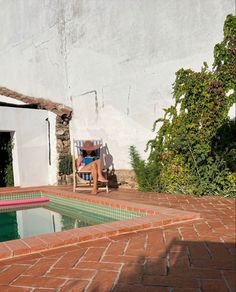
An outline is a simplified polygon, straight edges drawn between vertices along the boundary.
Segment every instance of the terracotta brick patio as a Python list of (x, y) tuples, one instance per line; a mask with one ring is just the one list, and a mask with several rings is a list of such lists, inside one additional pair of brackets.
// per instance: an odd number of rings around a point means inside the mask
[(165, 291), (171, 292), (186, 291), (232, 291), (236, 291), (235, 284), (235, 199), (212, 197), (197, 198), (190, 196), (147, 193), (120, 190), (107, 193), (99, 193), (99, 196), (112, 198), (188, 211), (200, 212), (202, 219), (187, 223), (182, 223), (146, 231), (137, 232), (79, 244), (6, 260), (0, 262), (0, 291), (94, 291)]

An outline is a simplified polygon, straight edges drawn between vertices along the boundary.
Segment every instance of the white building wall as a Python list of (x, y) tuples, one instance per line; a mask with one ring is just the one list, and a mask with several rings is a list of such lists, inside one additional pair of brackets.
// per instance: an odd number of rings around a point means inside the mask
[(48, 112), (43, 110), (39, 110), (7, 107), (0, 107), (0, 131), (14, 132), (14, 138), (13, 161), (15, 185), (26, 186), (35, 186), (46, 185), (55, 183), (55, 180), (50, 179), (51, 174), (50, 173), (48, 158), (48, 145), (47, 124), (45, 120), (48, 116)]
[(56, 114), (55, 114), (52, 112), (48, 111), (48, 119), (50, 123), (50, 137), (48, 137), (48, 139), (50, 138), (50, 148), (51, 160), (51, 164), (49, 164), (48, 169), (49, 173), (48, 182), (50, 185), (56, 185), (57, 183), (58, 164), (57, 144), (56, 133)]
[(128, 149), (133, 143), (142, 153), (148, 139), (153, 136), (151, 129), (154, 121), (163, 115), (163, 109), (173, 103), (171, 92), (176, 70), (183, 67), (199, 70), (203, 62), (212, 63), (214, 45), (223, 39), (223, 25), (226, 15), (235, 12), (235, 0), (229, 0), (107, 0), (35, 0), (31, 1), (19, 0), (6, 1), (0, 0), (0, 26), (5, 28), (0, 31), (0, 85), (34, 96), (41, 96), (73, 106), (74, 114), (71, 129), (73, 137), (80, 138), (101, 137), (108, 145), (110, 152), (113, 156), (115, 168), (130, 168)]
[(9, 0), (11, 1), (0, 0), (0, 69), (0, 85), (5, 86), (16, 91), (37, 97), (44, 97), (67, 103), (66, 97), (65, 68), (64, 55), (65, 57), (64, 38), (64, 9), (59, 0)]

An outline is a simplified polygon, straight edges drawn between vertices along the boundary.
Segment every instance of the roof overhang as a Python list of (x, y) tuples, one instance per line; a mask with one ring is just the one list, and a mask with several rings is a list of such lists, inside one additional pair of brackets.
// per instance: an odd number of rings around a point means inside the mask
[(8, 102), (0, 102), (0, 106), (6, 106), (31, 108), (40, 109), (44, 109), (52, 112), (63, 119), (66, 118), (70, 121), (72, 114), (72, 108), (69, 107), (59, 103), (53, 102), (50, 100), (42, 98), (38, 98), (25, 95), (12, 90), (5, 87), (0, 87), (0, 95), (8, 97), (22, 102), (24, 104), (16, 104)]

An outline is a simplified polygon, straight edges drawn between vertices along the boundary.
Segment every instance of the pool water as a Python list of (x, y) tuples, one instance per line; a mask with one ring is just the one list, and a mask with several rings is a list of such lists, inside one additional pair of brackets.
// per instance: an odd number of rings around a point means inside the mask
[(73, 216), (73, 214), (64, 214), (57, 209), (51, 208), (49, 203), (48, 206), (18, 210), (8, 212), (0, 213), (0, 241), (4, 241), (21, 238), (33, 236), (45, 233), (49, 233), (71, 229), (86, 226), (97, 224), (94, 220), (87, 220), (82, 216)]
[[(50, 201), (49, 203), (40, 204), (35, 206), (26, 206), (22, 205), (15, 208), (0, 208), (0, 242), (10, 240), (28, 237), (46, 233), (51, 233), (76, 228), (121, 220), (130, 219), (137, 217), (145, 216), (147, 214), (115, 208), (102, 205), (74, 199), (70, 199), (49, 194), (43, 195), (40, 193), (34, 194), (33, 197), (39, 197), (44, 196), (49, 197)], [(16, 199), (17, 195), (12, 195), (10, 199)], [(29, 193), (28, 196), (24, 196), (24, 198), (30, 198)], [(9, 196), (6, 197), (9, 201)]]

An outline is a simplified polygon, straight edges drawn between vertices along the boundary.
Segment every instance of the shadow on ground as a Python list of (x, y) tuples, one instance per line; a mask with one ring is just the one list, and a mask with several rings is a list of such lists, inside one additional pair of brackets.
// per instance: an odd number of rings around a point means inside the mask
[[(235, 269), (236, 265), (235, 258), (235, 244), (231, 243), (204, 241), (182, 241), (175, 239), (168, 245), (165, 251), (158, 256), (158, 248), (159, 244), (152, 246), (147, 246), (147, 250), (148, 258), (144, 254), (138, 258), (132, 263), (125, 264), (123, 267), (116, 285), (112, 291), (136, 291), (174, 291), (172, 292), (181, 291), (235, 291)], [(100, 291), (98, 286), (97, 289), (96, 291)], [(158, 243), (158, 238), (155, 239)]]

